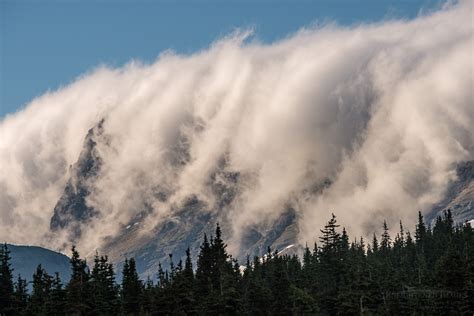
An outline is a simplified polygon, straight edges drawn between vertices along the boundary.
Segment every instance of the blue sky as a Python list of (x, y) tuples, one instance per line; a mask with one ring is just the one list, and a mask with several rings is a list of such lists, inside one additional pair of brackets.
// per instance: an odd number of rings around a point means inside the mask
[(81, 74), (101, 64), (120, 66), (134, 58), (150, 63), (164, 50), (168, 49), (187, 54), (207, 47), (210, 43), (240, 27), (251, 27), (255, 29), (255, 37), (264, 42), (272, 42), (293, 33), (302, 27), (332, 21), (344, 25), (350, 25), (396, 18), (415, 18), (421, 11), (432, 10), (440, 6), (442, 0), (368, 0), (364, 1), (348, 0), (292, 1), (288, 0), (232, 1), (104, 1), (78, 1), (74, 0), (58, 1), (24, 1), (0, 0), (0, 118), (21, 108), (33, 98), (68, 83)]

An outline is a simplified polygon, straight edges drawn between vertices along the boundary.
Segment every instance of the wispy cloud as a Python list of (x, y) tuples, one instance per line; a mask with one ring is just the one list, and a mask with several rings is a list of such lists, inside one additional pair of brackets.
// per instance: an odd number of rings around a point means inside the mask
[[(99, 68), (66, 87), (33, 100), (23, 111), (6, 117), (0, 124), (0, 239), (15, 243), (44, 244), (50, 247), (60, 247), (64, 241), (60, 235), (47, 239), (52, 211), (70, 175), (69, 166), (76, 163), (86, 132), (103, 117), (107, 141), (99, 142), (97, 146), (104, 163), (97, 180), (92, 185), (88, 202), (101, 213), (95, 221), (84, 229), (84, 238), (77, 243), (86, 251), (98, 248), (104, 237), (113, 235), (142, 209), (145, 202), (153, 207), (153, 214), (147, 221), (151, 227), (173, 211), (172, 205), (192, 193), (211, 204), (215, 198), (209, 187), (209, 176), (223, 157), (227, 159), (226, 170), (242, 173), (238, 195), (225, 214), (232, 224), (233, 244), (237, 248), (240, 235), (245, 226), (277, 217), (290, 203), (298, 213), (301, 241), (312, 240), (331, 212), (335, 212), (352, 234), (363, 234), (384, 217), (393, 224), (401, 219), (409, 224), (417, 210), (425, 210), (442, 197), (448, 180), (453, 179), (456, 162), (474, 159), (474, 87), (472, 1), (464, 1), (441, 11), (409, 21), (397, 21), (347, 28), (328, 26), (304, 30), (270, 46), (247, 40), (248, 32), (239, 33), (216, 42), (206, 50), (187, 57), (164, 52), (151, 66), (134, 62), (120, 69)], [(332, 185), (319, 194), (309, 194), (328, 178)], [(157, 188), (166, 191), (170, 197), (165, 203), (155, 197)], [(184, 151), (186, 155), (185, 163), (176, 163)]]

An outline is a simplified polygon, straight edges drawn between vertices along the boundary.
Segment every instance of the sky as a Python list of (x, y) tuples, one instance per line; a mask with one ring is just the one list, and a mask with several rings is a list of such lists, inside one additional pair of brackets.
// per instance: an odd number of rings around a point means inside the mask
[(353, 0), (289, 1), (280, 0), (272, 1), (143, 1), (64, 1), (0, 0), (0, 118), (18, 111), (33, 99), (48, 91), (54, 91), (70, 83), (83, 74), (92, 71), (100, 65), (119, 67), (133, 60), (151, 63), (164, 51), (171, 50), (179, 54), (190, 54), (204, 49), (217, 40), (230, 34), (237, 29), (250, 28), (254, 30), (254, 39), (267, 44), (289, 36), (302, 28), (331, 22), (346, 26), (398, 18), (409, 19), (440, 7), (443, 2), (438, 0), (375, 0), (357, 1)]

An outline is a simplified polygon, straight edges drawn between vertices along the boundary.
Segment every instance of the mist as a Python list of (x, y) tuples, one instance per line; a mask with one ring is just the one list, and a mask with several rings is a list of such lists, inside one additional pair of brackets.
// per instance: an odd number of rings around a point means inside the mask
[[(106, 237), (115, 236), (148, 204), (152, 211), (142, 229), (145, 234), (175, 210), (190, 195), (197, 196), (215, 212), (216, 196), (209, 187), (209, 180), (219, 165), (227, 171), (240, 173), (236, 197), (221, 216), (230, 223), (231, 249), (236, 249), (245, 227), (277, 218), (290, 205), (297, 212), (300, 243), (311, 242), (319, 235), (319, 230), (334, 212), (351, 235), (371, 235), (386, 220), (391, 228), (397, 229), (399, 220), (411, 227), (418, 211), (427, 211), (442, 198), (449, 182), (455, 180), (457, 163), (474, 159), (474, 42), (473, 5), (471, 1), (462, 1), (411, 21), (397, 20), (347, 27), (330, 24), (305, 29), (274, 43), (261, 43), (251, 30), (238, 31), (214, 42), (209, 48), (191, 55), (163, 52), (151, 65), (133, 61), (121, 68), (99, 66), (68, 85), (34, 99), (21, 111), (6, 116), (0, 123), (0, 240), (17, 244), (33, 244), (61, 250), (69, 241), (67, 231), (52, 233), (49, 226), (54, 207), (62, 193), (82, 149), (87, 132), (103, 119), (103, 132), (96, 145), (103, 163), (86, 202), (100, 212), (93, 221), (84, 227), (81, 239), (74, 242), (86, 253), (101, 247)], [(167, 200), (157, 198), (157, 191), (166, 192)]]

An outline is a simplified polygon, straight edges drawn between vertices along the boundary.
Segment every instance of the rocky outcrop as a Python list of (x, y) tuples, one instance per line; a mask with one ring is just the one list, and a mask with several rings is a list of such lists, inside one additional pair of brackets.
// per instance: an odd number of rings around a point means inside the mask
[(54, 207), (53, 215), (50, 222), (50, 228), (54, 231), (67, 228), (72, 239), (76, 238), (81, 234), (80, 225), (92, 219), (97, 212), (91, 207), (87, 205), (86, 199), (90, 192), (89, 187), (94, 178), (98, 175), (102, 162), (96, 147), (98, 138), (103, 134), (103, 119), (98, 125), (90, 129), (86, 135), (83, 147), (77, 162), (70, 168), (70, 177), (66, 185), (63, 193)]
[(444, 210), (451, 209), (455, 223), (460, 224), (474, 219), (474, 161), (468, 161), (458, 165), (457, 170), (457, 179), (449, 185), (445, 198), (432, 209), (427, 215), (428, 221), (434, 221), (437, 216), (441, 216)]

